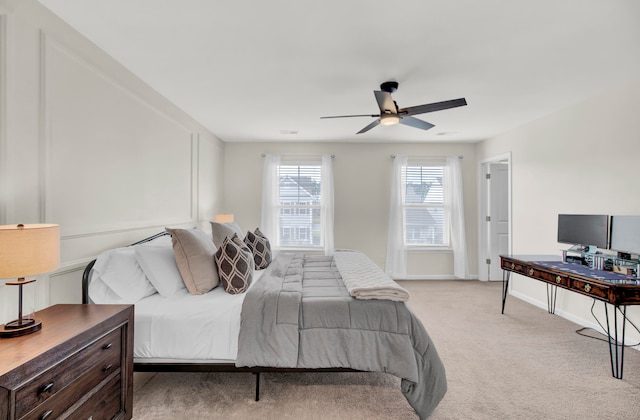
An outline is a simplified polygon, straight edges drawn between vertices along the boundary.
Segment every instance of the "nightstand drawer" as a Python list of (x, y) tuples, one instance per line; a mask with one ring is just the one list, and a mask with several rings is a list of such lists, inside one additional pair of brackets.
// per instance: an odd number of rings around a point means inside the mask
[[(122, 330), (118, 328), (104, 337), (82, 349), (38, 376), (16, 391), (16, 417), (20, 418), (37, 406), (30, 415), (37, 411), (43, 413), (49, 410), (53, 410), (55, 415), (48, 416), (54, 419), (70, 406), (72, 402), (98, 384), (113, 372), (120, 369), (122, 353), (121, 342)], [(45, 405), (49, 408), (42, 409)], [(39, 414), (32, 418), (38, 418)]]
[[(71, 418), (89, 418), (91, 414), (84, 417), (78, 415), (78, 408), (74, 407), (73, 411), (64, 412), (67, 410), (86, 393), (87, 389), (90, 389), (96, 386), (85, 379), (87, 375), (58, 393), (55, 397), (48, 400), (20, 419), (23, 420), (54, 419), (60, 417), (64, 413), (66, 418), (72, 412)], [(110, 418), (117, 413), (120, 402), (120, 394), (118, 391), (120, 384), (120, 374), (118, 370), (114, 375), (113, 373), (103, 378), (105, 384), (81, 406), (89, 405), (93, 407), (104, 405), (98, 402), (104, 400), (115, 400), (116, 404), (110, 411), (104, 411), (86, 410), (87, 412), (91, 411), (94, 415), (103, 413), (103, 416), (98, 415), (93, 419), (104, 418)], [(109, 417), (104, 414), (109, 412)]]
[(121, 396), (120, 392), (121, 386), (121, 376), (117, 375), (106, 384), (101, 389), (78, 408), (70, 414), (70, 418), (99, 420), (102, 419), (110, 419), (116, 417), (123, 412), (121, 402)]

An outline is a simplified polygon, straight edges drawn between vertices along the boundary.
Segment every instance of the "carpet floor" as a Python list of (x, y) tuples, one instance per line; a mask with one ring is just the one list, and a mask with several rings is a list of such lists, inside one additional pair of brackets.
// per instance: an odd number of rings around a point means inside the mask
[[(505, 314), (500, 314), (501, 284), (473, 281), (407, 281), (400, 283), (412, 293), (409, 305), (431, 336), (447, 370), (448, 392), (431, 417), (435, 420), (482, 419), (640, 419), (640, 352), (628, 349), (625, 353), (624, 380), (611, 377), (608, 343), (576, 334), (578, 325), (512, 297), (508, 298)], [(261, 375), (261, 397), (259, 403), (254, 401), (254, 375), (241, 373), (135, 373), (133, 419), (417, 419), (415, 413), (400, 392), (400, 380), (388, 374), (376, 373), (267, 373)]]

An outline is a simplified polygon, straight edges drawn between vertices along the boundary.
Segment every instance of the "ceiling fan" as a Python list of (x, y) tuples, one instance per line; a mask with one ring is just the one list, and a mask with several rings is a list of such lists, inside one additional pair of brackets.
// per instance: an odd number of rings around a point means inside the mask
[(321, 119), (338, 118), (363, 117), (377, 117), (377, 119), (356, 133), (360, 134), (368, 131), (380, 124), (385, 125), (394, 125), (399, 123), (424, 130), (428, 130), (435, 126), (432, 124), (414, 117), (414, 115), (443, 110), (467, 105), (465, 98), (461, 98), (452, 100), (420, 105), (404, 108), (398, 108), (397, 104), (390, 95), (398, 89), (398, 82), (392, 81), (388, 81), (381, 84), (380, 91), (373, 91), (380, 110), (380, 114), (372, 114), (350, 115), (320, 117)]

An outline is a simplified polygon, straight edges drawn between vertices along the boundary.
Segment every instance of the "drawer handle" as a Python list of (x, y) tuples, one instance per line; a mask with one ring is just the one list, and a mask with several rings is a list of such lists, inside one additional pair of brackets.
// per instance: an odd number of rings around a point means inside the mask
[(103, 372), (105, 372), (111, 369), (113, 366), (114, 365), (110, 364), (108, 365), (103, 368)]
[(592, 288), (589, 284), (585, 284), (584, 288), (585, 292), (589, 293), (590, 292)]
[(54, 412), (51, 410), (49, 410), (45, 412), (40, 416), (40, 420), (44, 420), (48, 418)]
[(107, 343), (109, 344), (105, 344), (102, 348), (105, 350), (110, 349), (112, 347), (112, 343)]
[(50, 392), (54, 385), (54, 382), (51, 382), (41, 387), (40, 388), (38, 391), (38, 395), (48, 392)]
[(560, 276), (556, 276), (556, 280), (555, 278), (556, 283), (559, 283), (557, 284), (561, 283), (561, 278)]
[(511, 269), (515, 269), (515, 263), (512, 262), (511, 265)]
[(529, 273), (529, 275), (533, 275), (534, 273), (534, 269), (532, 268), (530, 268)]

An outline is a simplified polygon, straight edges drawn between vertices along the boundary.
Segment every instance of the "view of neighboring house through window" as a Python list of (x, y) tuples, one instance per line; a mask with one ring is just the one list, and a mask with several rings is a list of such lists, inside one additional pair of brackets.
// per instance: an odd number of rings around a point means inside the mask
[(281, 247), (323, 247), (323, 239), (321, 233), (321, 163), (313, 164), (299, 164), (288, 162), (282, 162), (278, 167), (279, 195), (279, 231)]
[(404, 237), (406, 246), (449, 246), (449, 207), (445, 200), (445, 175), (444, 164), (430, 163), (413, 164), (409, 162), (403, 169), (403, 206), (405, 225)]

